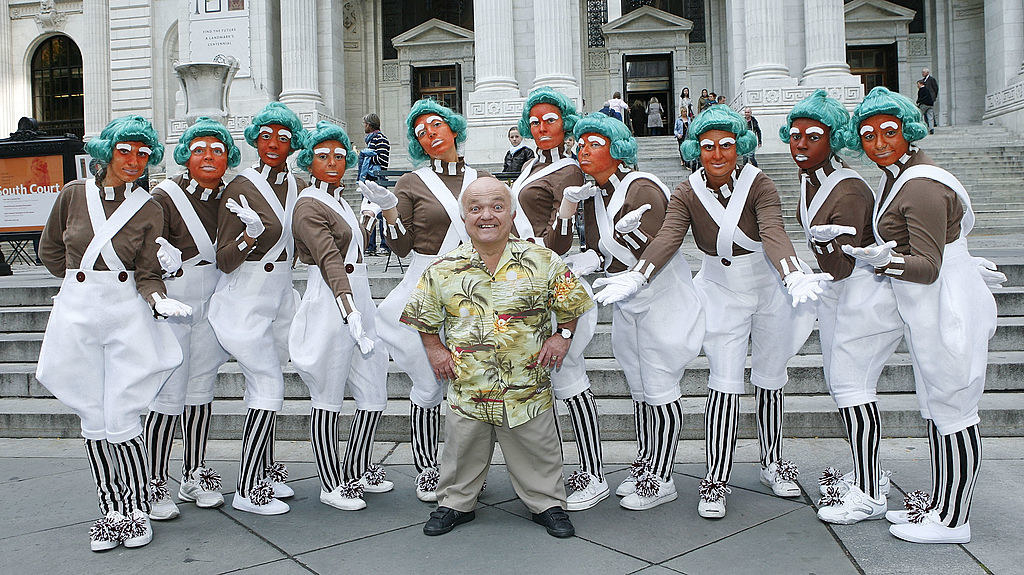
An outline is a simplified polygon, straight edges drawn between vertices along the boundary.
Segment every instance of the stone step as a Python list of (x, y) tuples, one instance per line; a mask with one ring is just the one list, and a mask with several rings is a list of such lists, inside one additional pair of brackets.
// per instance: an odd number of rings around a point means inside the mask
[[(79, 419), (57, 400), (44, 398), (16, 399), (0, 399), (0, 437), (15, 438), (78, 438), (80, 433)], [(789, 437), (845, 437), (845, 431), (832, 399), (826, 395), (803, 395), (790, 394), (786, 396), (784, 434)], [(985, 393), (980, 402), (981, 425), (987, 436), (1018, 437), (1024, 435), (1024, 392), (1008, 393)], [(882, 395), (878, 403), (882, 424), (883, 437), (924, 437), (925, 432), (915, 396), (908, 394)], [(627, 399), (597, 399), (602, 440), (621, 441), (634, 440), (633, 403)], [(241, 400), (220, 400), (214, 402), (210, 438), (238, 440), (247, 409)], [(277, 416), (276, 437), (281, 440), (307, 441), (309, 430), (309, 404), (305, 401), (287, 402)], [(390, 401), (380, 421), (376, 436), (377, 441), (409, 441), (409, 401)], [(700, 439), (704, 437), (704, 397), (692, 397), (681, 400), (684, 414), (681, 439)], [(740, 401), (739, 437), (756, 438), (753, 397), (746, 395)], [(566, 438), (571, 438), (572, 427), (563, 405), (557, 405), (560, 427)], [(354, 407), (351, 402), (346, 402), (340, 424), (342, 429), (350, 428)]]
[[(1024, 351), (1007, 351), (1003, 352), (990, 352), (986, 378), (986, 390), (990, 392), (1024, 392)], [(0, 363), (0, 398), (47, 398), (52, 396), (34, 377), (36, 363)], [(827, 394), (820, 355), (800, 355), (789, 361), (787, 391), (797, 394)], [(588, 374), (595, 396), (603, 398), (628, 398), (629, 394), (624, 375), (615, 359), (587, 359)], [(909, 354), (897, 353), (892, 356), (884, 368), (878, 382), (878, 391), (884, 393), (910, 393), (914, 391), (914, 380)], [(681, 382), (681, 391), (684, 397), (705, 396), (709, 374), (707, 359), (699, 356), (689, 364)], [(238, 399), (243, 396), (244, 380), (237, 363), (230, 362), (220, 368), (214, 393), (218, 398)], [(408, 398), (411, 384), (407, 376), (391, 363), (387, 381), (388, 396), (393, 399)], [(309, 399), (308, 390), (292, 366), (288, 364), (284, 367), (285, 399)], [(749, 379), (749, 359), (745, 376)]]

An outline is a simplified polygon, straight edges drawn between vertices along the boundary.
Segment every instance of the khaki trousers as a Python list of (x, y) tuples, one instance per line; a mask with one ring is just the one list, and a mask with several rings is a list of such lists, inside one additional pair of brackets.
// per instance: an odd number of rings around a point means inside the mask
[(503, 425), (499, 426), (461, 416), (450, 411), (445, 417), (445, 442), (440, 464), (440, 476), (437, 488), (438, 505), (465, 512), (473, 510), (489, 468), (496, 438), (501, 447), (513, 487), (520, 498), (531, 512), (538, 513), (555, 506), (565, 509), (566, 495), (563, 481), (561, 444), (555, 423), (554, 409), (550, 409), (527, 422), (512, 428), (507, 427), (507, 414)]

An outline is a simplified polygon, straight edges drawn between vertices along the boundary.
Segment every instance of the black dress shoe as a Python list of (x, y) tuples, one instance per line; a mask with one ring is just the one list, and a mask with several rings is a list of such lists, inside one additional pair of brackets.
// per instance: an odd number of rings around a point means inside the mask
[(571, 537), (575, 534), (575, 530), (571, 522), (567, 513), (560, 507), (552, 507), (539, 514), (534, 513), (532, 516), (534, 522), (544, 526), (549, 534), (555, 537), (562, 538), (566, 538)]
[(452, 531), (454, 527), (460, 524), (466, 523), (475, 519), (475, 511), (462, 512), (446, 507), (438, 507), (435, 511), (431, 512), (430, 517), (423, 527), (423, 531), (425, 535), (432, 536), (441, 535)]

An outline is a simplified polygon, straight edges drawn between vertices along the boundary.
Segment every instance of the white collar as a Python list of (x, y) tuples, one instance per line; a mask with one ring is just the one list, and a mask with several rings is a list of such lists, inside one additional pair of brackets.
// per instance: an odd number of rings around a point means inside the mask
[(465, 166), (464, 158), (460, 156), (457, 162), (447, 162), (437, 159), (431, 159), (431, 166), (434, 172), (439, 174), (456, 175), (464, 172)]

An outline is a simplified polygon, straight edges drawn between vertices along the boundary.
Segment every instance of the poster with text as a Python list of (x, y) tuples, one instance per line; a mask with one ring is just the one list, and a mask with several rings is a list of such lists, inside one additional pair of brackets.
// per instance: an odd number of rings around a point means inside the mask
[(236, 77), (242, 78), (251, 76), (250, 26), (249, 11), (246, 0), (192, 0), (189, 17), (189, 57), (191, 62), (213, 62), (217, 56), (232, 56), (238, 60), (239, 68)]
[(64, 182), (63, 177), (63, 158), (59, 155), (47, 156), (12, 158), (0, 158), (0, 232), (14, 232), (39, 231), (43, 229), (52, 207)]

